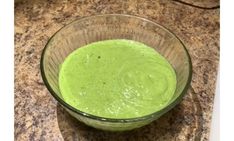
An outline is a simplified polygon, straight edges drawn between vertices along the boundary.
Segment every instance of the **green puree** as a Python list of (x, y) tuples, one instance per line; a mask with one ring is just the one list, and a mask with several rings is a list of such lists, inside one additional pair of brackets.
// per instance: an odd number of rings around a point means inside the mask
[(59, 84), (61, 93), (64, 100), (72, 106), (81, 111), (94, 115), (109, 118), (133, 118), (151, 114), (165, 107), (171, 99), (174, 93), (176, 86), (176, 75), (171, 65), (158, 53), (153, 49), (141, 43), (130, 40), (118, 39), (116, 40), (109, 40), (92, 43), (80, 48), (76, 50), (67, 57), (61, 67), (59, 75)]

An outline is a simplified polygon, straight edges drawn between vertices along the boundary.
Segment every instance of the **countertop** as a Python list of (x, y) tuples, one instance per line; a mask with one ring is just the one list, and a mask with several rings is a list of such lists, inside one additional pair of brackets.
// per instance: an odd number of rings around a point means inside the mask
[[(122, 141), (126, 140), (153, 141), (157, 140), (162, 141), (189, 141), (198, 140), (207, 141), (209, 136), (215, 89), (216, 78), (219, 61), (219, 18), (220, 12), (219, 8), (212, 8), (220, 3), (216, 0), (198, 0), (193, 4), (209, 7), (204, 9), (175, 1), (167, 0), (129, 0), (124, 2), (115, 0), (35, 0), (23, 0), (15, 4), (15, 97), (14, 102), (15, 114), (14, 135), (16, 141), (86, 141), (95, 140), (106, 141), (113, 140)], [(193, 73), (192, 82), (187, 94), (181, 103), (172, 110), (154, 122), (142, 128), (133, 131), (116, 133), (100, 131), (84, 125), (76, 120), (61, 108), (53, 97), (49, 93), (43, 83), (40, 73), (40, 56), (43, 48), (50, 37), (59, 29), (73, 20), (92, 15), (101, 14), (106, 13), (121, 13), (135, 15), (147, 18), (165, 26), (172, 31), (183, 41), (191, 56), (193, 69)], [(191, 4), (192, 0), (183, 0), (183, 1)]]

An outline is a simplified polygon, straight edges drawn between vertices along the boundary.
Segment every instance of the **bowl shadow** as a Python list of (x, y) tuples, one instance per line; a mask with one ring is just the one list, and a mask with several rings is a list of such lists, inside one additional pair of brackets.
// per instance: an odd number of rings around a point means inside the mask
[(164, 141), (169, 139), (170, 140), (176, 140), (178, 139), (178, 135), (184, 131), (181, 131), (184, 125), (183, 122), (183, 118), (184, 112), (186, 107), (180, 104), (178, 105), (170, 111), (155, 121), (150, 124), (140, 128), (134, 130), (122, 132), (111, 132), (99, 130), (85, 125), (77, 120), (68, 113), (63, 107), (58, 104), (57, 105), (57, 118), (59, 127), (62, 135), (65, 141), (111, 141), (133, 141), (131, 140), (138, 141), (151, 141), (160, 140)]

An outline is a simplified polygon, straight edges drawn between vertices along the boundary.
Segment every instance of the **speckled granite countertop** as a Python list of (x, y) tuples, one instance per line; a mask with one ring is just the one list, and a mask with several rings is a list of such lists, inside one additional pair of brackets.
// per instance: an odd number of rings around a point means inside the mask
[[(80, 141), (98, 140), (103, 141), (115, 140), (122, 141), (126, 140), (133, 141), (139, 140), (147, 141), (151, 140), (168, 141), (187, 141), (200, 140), (204, 141), (208, 140), (215, 87), (216, 76), (219, 59), (219, 9), (201, 9), (189, 6), (178, 2), (166, 0), (130, 0), (123, 2), (115, 0), (40, 0), (27, 1), (23, 0), (15, 5), (15, 133), (15, 140), (20, 141)], [(180, 37), (185, 44), (192, 58), (193, 72), (193, 76), (191, 86), (187, 94), (179, 105), (156, 121), (144, 127), (133, 131), (121, 133), (112, 133), (101, 131), (88, 127), (77, 121), (61, 108), (49, 93), (43, 83), (41, 78), (39, 65), (41, 52), (49, 38), (60, 28), (64, 25), (78, 18), (101, 13), (122, 13), (141, 16), (150, 19), (167, 27)], [(218, 0), (196, 0), (195, 4), (202, 6), (202, 4), (209, 7), (219, 4)], [(182, 0), (186, 2), (192, 2), (192, 0)]]

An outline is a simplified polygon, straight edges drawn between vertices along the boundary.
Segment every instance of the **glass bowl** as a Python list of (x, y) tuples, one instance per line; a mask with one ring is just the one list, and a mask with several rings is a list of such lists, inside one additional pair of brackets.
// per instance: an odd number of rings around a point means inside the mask
[[(182, 100), (182, 98), (185, 94), (191, 82), (191, 61), (188, 53), (182, 42), (171, 32), (164, 27), (158, 24), (146, 19), (134, 16), (118, 14), (109, 14), (105, 15), (99, 15), (83, 18), (75, 21), (65, 26), (55, 33), (49, 40), (42, 53), (41, 62), (41, 72), (44, 83), (52, 95), (69, 113), (80, 121), (95, 128), (112, 131), (120, 131), (129, 130), (143, 126), (155, 120), (171, 109)], [(173, 97), (165, 108), (146, 116), (126, 119), (117, 119), (100, 117), (83, 112), (73, 107), (64, 101), (61, 95), (58, 82), (60, 66), (68, 55), (76, 49), (90, 43), (103, 40), (107, 40), (109, 39), (128, 39), (141, 42), (153, 48), (166, 58), (173, 67), (176, 73), (177, 79), (177, 86)]]

